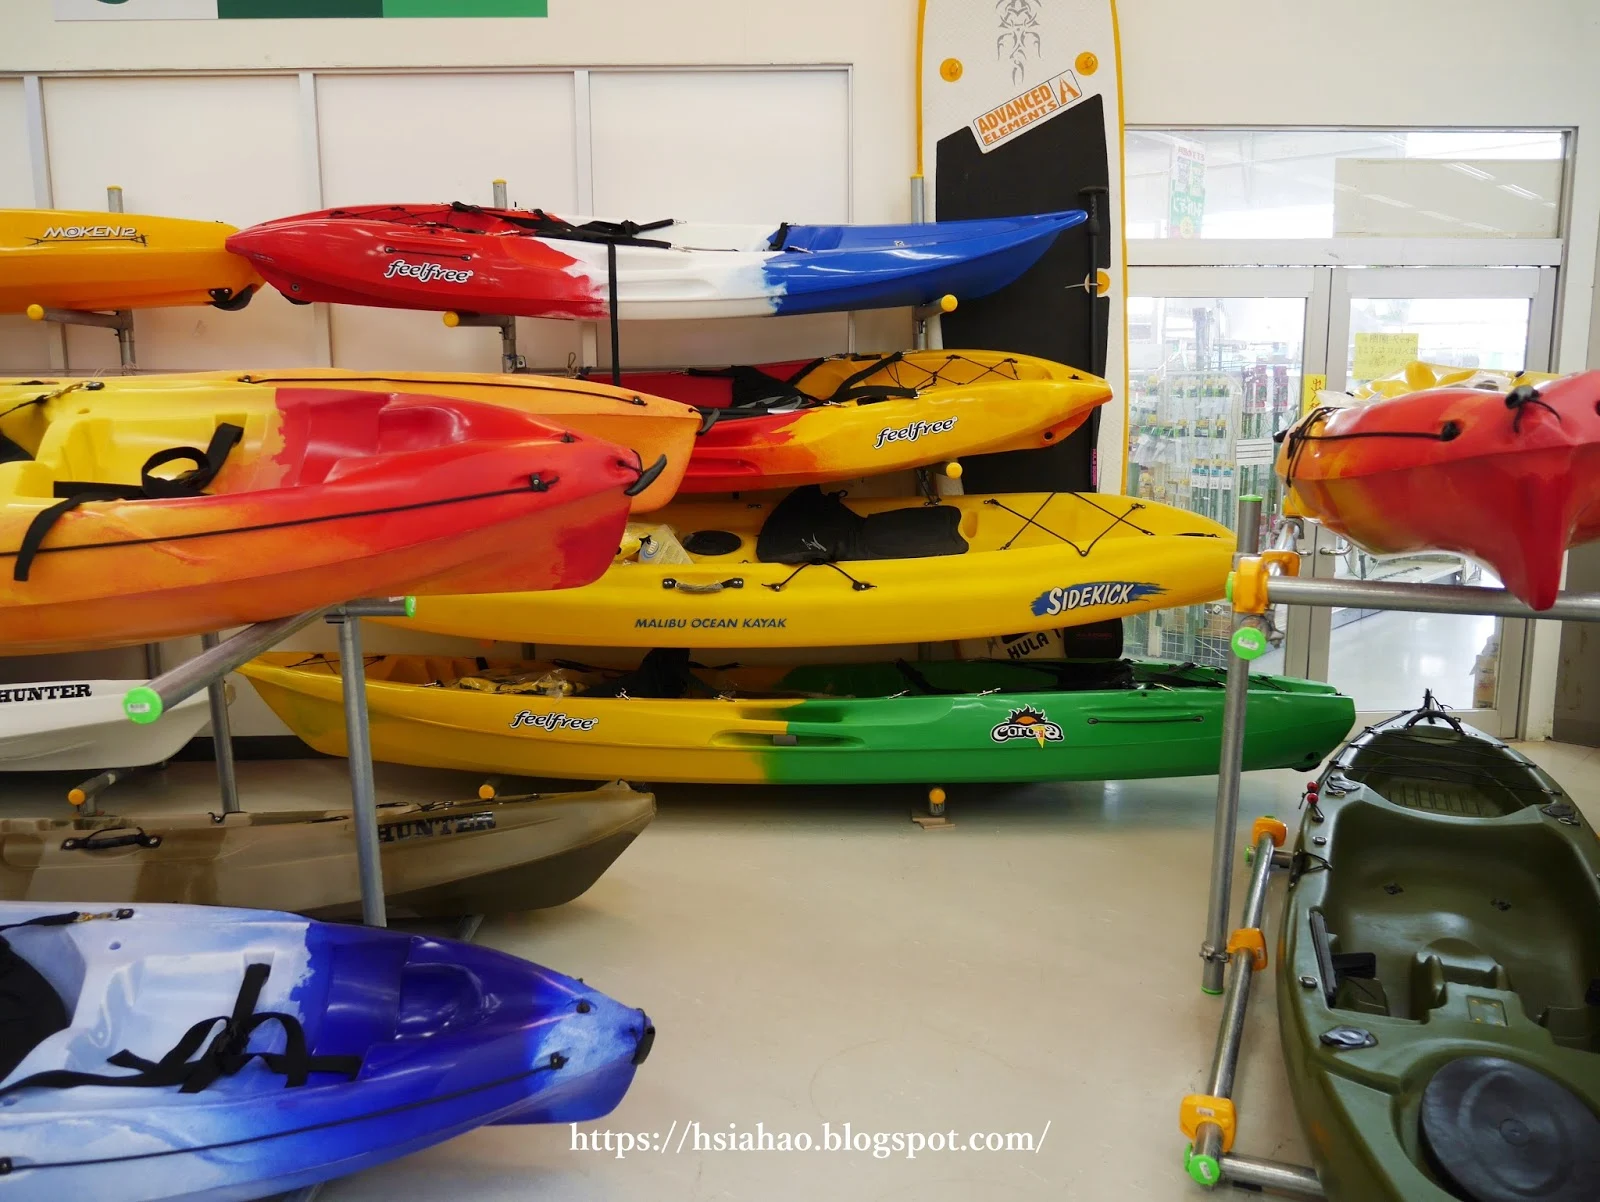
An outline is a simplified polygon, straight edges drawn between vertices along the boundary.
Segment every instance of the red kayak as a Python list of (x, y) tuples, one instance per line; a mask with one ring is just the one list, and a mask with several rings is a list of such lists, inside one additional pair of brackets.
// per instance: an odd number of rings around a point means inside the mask
[(223, 629), (366, 596), (563, 588), (590, 584), (609, 567), (627, 520), (630, 492), (650, 480), (634, 453), (507, 408), (471, 402), (347, 389), (271, 388), (225, 380), (143, 384), (136, 378), (96, 389), (96, 381), (0, 381), (0, 400), (8, 401), (0, 445), (0, 482), (13, 481), (0, 507), (0, 655), (144, 642)]
[(1509, 590), (1535, 609), (1546, 609), (1556, 600), (1566, 548), (1600, 538), (1600, 372), (1588, 372), (1533, 386), (1521, 385), (1507, 393), (1470, 388), (1431, 389), (1359, 407), (1314, 411), (1286, 433), (1276, 466), (1306, 513), (1375, 555), (1440, 550), (1459, 552), (1490, 565)]

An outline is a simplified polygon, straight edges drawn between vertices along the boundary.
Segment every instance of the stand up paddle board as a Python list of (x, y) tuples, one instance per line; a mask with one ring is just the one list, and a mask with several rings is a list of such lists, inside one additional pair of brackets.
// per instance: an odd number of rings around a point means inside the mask
[[(918, 173), (923, 177), (926, 221), (1035, 214), (1069, 208), (1092, 209), (1087, 226), (1063, 236), (1022, 278), (983, 299), (958, 297), (959, 308), (941, 318), (943, 344), (1036, 355), (1087, 370), (1110, 381), (1118, 397), (1076, 435), (1054, 447), (968, 459), (964, 481), (971, 491), (1051, 490), (1120, 489), (1125, 439), (1126, 341), (1120, 61), (1114, 0), (920, 0)], [(1091, 238), (1098, 278), (1090, 278)]]

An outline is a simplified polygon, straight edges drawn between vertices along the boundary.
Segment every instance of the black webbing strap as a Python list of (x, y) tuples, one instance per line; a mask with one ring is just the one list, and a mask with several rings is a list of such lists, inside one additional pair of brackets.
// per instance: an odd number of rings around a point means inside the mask
[[(136, 1070), (132, 1074), (113, 1076), (69, 1070), (50, 1070), (33, 1075), (0, 1089), (0, 1096), (27, 1088), (65, 1089), (83, 1085), (153, 1088), (179, 1086), (182, 1093), (198, 1093), (219, 1079), (239, 1073), (253, 1059), (260, 1058), (271, 1072), (284, 1076), (286, 1088), (305, 1085), (311, 1073), (334, 1073), (353, 1080), (360, 1072), (361, 1056), (310, 1056), (303, 1027), (294, 1016), (277, 1012), (254, 1012), (262, 988), (270, 973), (270, 964), (248, 965), (232, 1014), (196, 1022), (160, 1060), (150, 1061), (123, 1050), (108, 1058), (109, 1065)], [(279, 1053), (249, 1051), (250, 1036), (263, 1025), (277, 1022), (285, 1032), (285, 1052)]]
[(769, 239), (767, 249), (773, 252), (783, 252), (792, 223), (783, 222)]
[(503, 210), (486, 210), (479, 206), (454, 202), (451, 207), (452, 212), (463, 212), (492, 217), (505, 223), (543, 236), (566, 240), (669, 249), (673, 246), (669, 241), (639, 238), (639, 234), (672, 226), (676, 219), (664, 219), (643, 223), (629, 221), (613, 222), (596, 219), (577, 226), (537, 208), (526, 216)]
[[(867, 366), (853, 373), (840, 383), (829, 397), (825, 399), (825, 403), (834, 403), (847, 399), (854, 399), (851, 392), (864, 381), (880, 371), (885, 370), (904, 360), (904, 352), (898, 351), (880, 358), (876, 358)], [(918, 393), (913, 389), (899, 389), (898, 394), (908, 397), (915, 397)]]
[[(192, 447), (169, 448), (151, 455), (142, 467), (140, 485), (128, 486), (95, 482), (57, 481), (53, 493), (62, 500), (36, 514), (25, 533), (16, 555), (12, 578), (19, 582), (27, 582), (32, 564), (46, 536), (61, 518), (84, 503), (112, 500), (169, 499), (197, 496), (214, 480), (233, 448), (241, 441), (244, 431), (239, 425), (224, 423), (217, 426), (205, 452)], [(196, 467), (173, 478), (152, 476), (153, 470), (166, 464), (181, 461), (193, 462)]]

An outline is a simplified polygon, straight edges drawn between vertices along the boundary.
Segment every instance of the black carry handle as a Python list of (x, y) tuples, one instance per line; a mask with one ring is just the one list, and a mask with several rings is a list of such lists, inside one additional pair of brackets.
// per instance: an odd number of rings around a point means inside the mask
[(664, 453), (649, 468), (641, 468), (638, 479), (624, 490), (624, 494), (630, 498), (637, 496), (643, 492), (656, 480), (666, 467), (668, 462), (667, 457)]
[(63, 851), (98, 851), (133, 846), (149, 849), (159, 848), (163, 840), (161, 836), (148, 834), (141, 828), (122, 834), (110, 834), (114, 831), (127, 829), (113, 827), (94, 832), (82, 838), (68, 838), (60, 845)]

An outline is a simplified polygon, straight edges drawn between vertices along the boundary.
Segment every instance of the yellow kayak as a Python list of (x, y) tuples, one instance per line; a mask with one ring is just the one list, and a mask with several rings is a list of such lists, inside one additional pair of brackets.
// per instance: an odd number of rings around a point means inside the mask
[[(165, 382), (188, 387), (206, 382), (256, 384), (264, 389), (320, 387), (426, 395), (499, 405), (544, 418), (574, 431), (635, 450), (646, 468), (665, 456), (667, 465), (648, 487), (631, 501), (633, 513), (656, 510), (672, 499), (685, 475), (701, 420), (697, 412), (686, 405), (606, 384), (551, 376), (436, 372), (369, 373), (336, 368), (298, 368), (261, 371), (194, 373), (164, 377), (147, 376), (126, 382), (137, 388), (162, 387)], [(106, 380), (107, 387), (115, 389), (119, 381)]]
[(1209, 519), (1161, 504), (1113, 495), (1069, 493), (949, 496), (936, 503), (905, 498), (856, 500), (808, 486), (775, 503), (738, 501), (676, 502), (653, 517), (662, 524), (628, 542), (623, 557), (595, 584), (561, 591), (420, 597), (408, 628), (481, 639), (575, 646), (718, 647), (838, 646), (939, 641), (1064, 627), (1222, 598), (1234, 548), (1232, 533)]
[(87, 211), (0, 209), (0, 313), (23, 313), (32, 305), (80, 311), (206, 305), (232, 310), (244, 307), (262, 281), (248, 260), (225, 251), (224, 242), (236, 228), (219, 222)]

